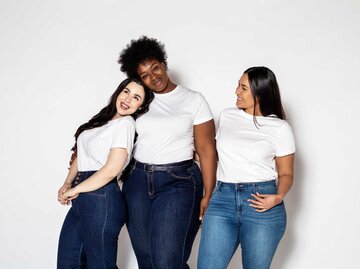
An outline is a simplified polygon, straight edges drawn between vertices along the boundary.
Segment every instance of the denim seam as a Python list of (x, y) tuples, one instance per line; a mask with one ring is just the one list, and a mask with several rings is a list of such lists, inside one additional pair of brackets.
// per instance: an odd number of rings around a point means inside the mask
[(190, 215), (187, 227), (187, 230), (184, 239), (183, 243), (182, 256), (182, 264), (184, 264), (185, 247), (187, 239), (188, 233), (189, 231), (192, 218), (192, 215), (194, 210), (194, 206), (196, 198), (196, 184), (194, 176), (192, 172), (191, 171), (192, 175), (192, 179), (194, 186), (193, 198), (192, 207), (191, 209), (192, 213)]
[(78, 263), (80, 266), (82, 263), (81, 258), (81, 254), (83, 249), (84, 243), (82, 242), (79, 253), (78, 258), (79, 258)]
[(148, 189), (148, 193), (149, 197), (153, 197), (155, 193), (154, 188), (154, 179), (153, 181), (154, 176), (154, 172), (152, 171), (145, 171), (146, 173), (147, 183)]
[(103, 262), (103, 267), (106, 268), (105, 259), (105, 250), (104, 248), (105, 244), (104, 240), (105, 228), (107, 224), (108, 216), (108, 201), (106, 193), (107, 194), (106, 192), (105, 194), (105, 198), (104, 196), (105, 204), (105, 209), (106, 211), (104, 221), (102, 232), (101, 240), (102, 242), (102, 250), (103, 260), (104, 264)]

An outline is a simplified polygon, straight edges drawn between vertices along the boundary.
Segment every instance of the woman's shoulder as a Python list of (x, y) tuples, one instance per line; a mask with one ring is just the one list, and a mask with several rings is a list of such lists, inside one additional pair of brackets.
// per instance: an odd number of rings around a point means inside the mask
[(278, 126), (280, 128), (291, 128), (289, 123), (286, 120), (278, 118), (278, 117), (274, 115), (272, 115), (264, 117), (268, 122), (273, 124), (274, 125)]
[(221, 114), (228, 114), (237, 113), (239, 112), (239, 108), (235, 107), (230, 107), (223, 109), (221, 112)]
[(282, 119), (279, 118), (275, 116), (271, 117), (267, 116), (268, 117), (265, 117), (267, 121), (266, 120), (266, 125), (270, 127), (272, 131), (273, 130), (277, 130), (278, 135), (283, 134), (292, 134), (292, 128), (288, 122), (286, 120)]
[(231, 107), (223, 109), (220, 113), (220, 117), (226, 117), (235, 115), (237, 116), (241, 115), (241, 111), (236, 107)]
[(118, 127), (119, 125), (124, 126), (135, 126), (135, 121), (129, 114), (128, 116), (124, 116), (120, 118), (115, 120), (115, 123)]
[(181, 85), (178, 85), (179, 89), (178, 93), (190, 98), (203, 98), (203, 96), (201, 92), (190, 89)]

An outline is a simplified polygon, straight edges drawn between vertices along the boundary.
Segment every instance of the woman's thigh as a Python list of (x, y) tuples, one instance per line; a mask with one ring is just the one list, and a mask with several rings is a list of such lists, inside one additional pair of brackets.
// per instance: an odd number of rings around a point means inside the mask
[(82, 194), (77, 198), (79, 206), (79, 210), (81, 215), (81, 236), (84, 243), (84, 251), (86, 255), (89, 268), (112, 268), (116, 263), (118, 238), (121, 228), (125, 222), (126, 218), (126, 206), (121, 192), (116, 182), (115, 182), (96, 191)]
[(237, 218), (236, 207), (235, 193), (233, 190), (225, 189), (220, 189), (216, 186), (208, 207), (205, 214), (201, 230), (201, 238), (198, 259), (198, 269), (222, 269), (227, 267), (231, 259), (239, 244), (239, 236), (240, 226)]
[[(284, 203), (278, 205), (265, 212), (256, 212), (254, 208), (249, 206), (249, 202), (247, 200), (251, 198), (250, 193), (244, 196), (244, 210), (241, 219), (240, 241), (242, 249), (242, 256), (244, 269), (258, 268), (261, 269), (269, 268), (278, 245), (285, 231), (286, 225), (286, 213)], [(262, 194), (276, 194), (276, 187), (274, 184), (273, 186), (259, 187), (253, 192), (258, 192)]]
[[(194, 168), (180, 171), (172, 171), (157, 173), (154, 179), (155, 186), (154, 193), (155, 193), (150, 216), (150, 233), (152, 264), (154, 268), (188, 268), (186, 262), (190, 255), (191, 247), (199, 226), (199, 211), (202, 189), (202, 184), (197, 181), (201, 181), (201, 175), (196, 172), (198, 171)], [(201, 191), (198, 187), (201, 186)]]

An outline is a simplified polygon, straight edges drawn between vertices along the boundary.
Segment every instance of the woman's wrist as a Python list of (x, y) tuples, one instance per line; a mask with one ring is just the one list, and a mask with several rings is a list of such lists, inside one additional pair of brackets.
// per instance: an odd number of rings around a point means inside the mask
[(67, 180), (65, 180), (64, 185), (71, 186), (72, 182)]
[(281, 194), (276, 194), (276, 198), (277, 204), (279, 204), (283, 201), (283, 197), (285, 197)]
[(78, 185), (74, 187), (74, 191), (78, 194), (80, 194), (82, 192), (81, 187), (78, 187), (81, 185)]
[(205, 198), (206, 199), (210, 199), (212, 195), (212, 191), (205, 191), (203, 195), (203, 200)]

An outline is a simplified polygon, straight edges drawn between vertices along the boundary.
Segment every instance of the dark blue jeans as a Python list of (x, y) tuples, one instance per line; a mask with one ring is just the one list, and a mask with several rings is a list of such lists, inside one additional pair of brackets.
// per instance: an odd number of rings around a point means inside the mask
[[(99, 189), (88, 193), (81, 193), (77, 198), (72, 201), (72, 205), (65, 219), (61, 232), (59, 241), (57, 267), (58, 269), (83, 268), (103, 269), (108, 268), (116, 268), (118, 237), (121, 228), (125, 222), (126, 218), (126, 208), (124, 198), (115, 179)], [(72, 186), (74, 186), (90, 177), (95, 171), (90, 171), (86, 172), (79, 172)]]
[(254, 208), (249, 206), (250, 202), (247, 199), (253, 199), (251, 195), (257, 192), (264, 194), (275, 194), (277, 190), (275, 181), (271, 181), (255, 183), (226, 183), (218, 181), (207, 209), (205, 215), (202, 227), (201, 238), (198, 259), (198, 269), (226, 269), (234, 253), (240, 244), (242, 251), (242, 257), (243, 269), (267, 269), (269, 268), (279, 242), (284, 234), (286, 226), (286, 214), (283, 202), (265, 212), (256, 212)]
[(199, 217), (200, 203), (203, 191), (203, 187), (201, 173), (197, 165), (191, 160), (187, 161), (163, 165), (152, 165), (133, 161), (131, 169), (127, 178), (123, 186), (123, 190), (128, 209), (129, 216), (127, 224), (128, 230), (138, 263), (139, 269), (176, 269), (189, 268), (187, 261), (190, 255), (193, 242), (199, 227)]

